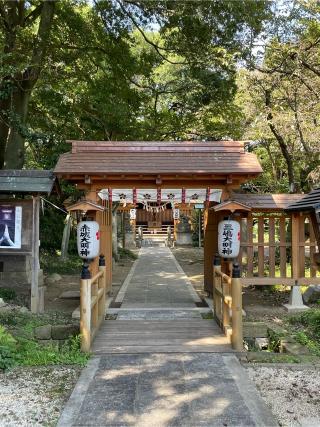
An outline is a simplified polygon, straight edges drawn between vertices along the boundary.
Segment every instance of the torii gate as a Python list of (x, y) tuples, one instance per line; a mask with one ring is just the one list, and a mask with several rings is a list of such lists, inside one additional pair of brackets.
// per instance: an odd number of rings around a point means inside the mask
[[(111, 289), (112, 279), (112, 236), (111, 213), (111, 200), (101, 201), (98, 196), (98, 192), (105, 188), (162, 189), (174, 188), (181, 189), (189, 188), (222, 189), (221, 202), (229, 199), (231, 191), (240, 187), (243, 183), (256, 177), (261, 173), (262, 169), (255, 154), (246, 152), (244, 148), (244, 143), (240, 141), (185, 141), (179, 142), (143, 141), (69, 141), (72, 145), (71, 152), (61, 155), (54, 171), (57, 177), (75, 184), (77, 188), (85, 191), (87, 200), (104, 206), (104, 211), (96, 211), (95, 215), (101, 229), (101, 252), (106, 258), (106, 273), (107, 289)], [(217, 225), (222, 213), (210, 209), (215, 203), (207, 200), (205, 204), (205, 211), (204, 270), (205, 290), (211, 292), (213, 277), (213, 257), (217, 249)], [(98, 260), (91, 266), (94, 274), (97, 270)]]

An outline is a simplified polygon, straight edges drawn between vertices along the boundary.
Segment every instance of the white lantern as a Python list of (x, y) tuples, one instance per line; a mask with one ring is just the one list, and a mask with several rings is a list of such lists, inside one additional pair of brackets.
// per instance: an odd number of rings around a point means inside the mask
[(78, 224), (77, 231), (77, 241), (78, 253), (81, 258), (86, 259), (93, 259), (99, 255), (100, 247), (100, 239), (99, 224), (95, 221), (82, 221)]
[(130, 220), (136, 220), (136, 209), (130, 209)]
[(180, 210), (178, 208), (174, 208), (176, 209), (173, 209), (173, 219), (176, 220), (180, 219)]
[(239, 222), (232, 220), (224, 220), (219, 222), (218, 229), (218, 251), (220, 256), (224, 258), (235, 258), (239, 255), (240, 247), (240, 226)]

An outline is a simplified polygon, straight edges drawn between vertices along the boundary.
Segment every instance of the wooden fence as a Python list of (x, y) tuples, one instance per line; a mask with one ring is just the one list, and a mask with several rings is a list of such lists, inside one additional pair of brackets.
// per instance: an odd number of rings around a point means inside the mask
[(98, 330), (101, 323), (105, 316), (106, 286), (106, 273), (105, 258), (100, 255), (99, 262), (99, 272), (92, 277), (91, 274), (86, 263), (84, 263), (81, 276), (80, 289), (80, 322), (81, 344), (81, 350), (85, 352), (89, 352), (95, 335)]
[(311, 220), (308, 215), (295, 214), (291, 216), (281, 213), (274, 213), (257, 212), (249, 214), (245, 217), (238, 217), (241, 227), (241, 244), (239, 256), (236, 265), (224, 260), (216, 255), (214, 259), (213, 278), (213, 304), (215, 317), (225, 334), (230, 338), (233, 348), (239, 351), (243, 350), (242, 315), (242, 285), (269, 285), (280, 284), (288, 286), (320, 284), (320, 276), (313, 258), (317, 248), (317, 244)]
[(291, 217), (283, 213), (251, 213), (245, 218), (239, 219), (241, 226), (241, 248), (238, 261), (242, 268), (242, 281), (244, 285), (266, 285), (281, 284), (286, 285), (320, 283), (320, 277), (313, 259), (317, 245), (311, 221), (308, 215), (297, 215)]

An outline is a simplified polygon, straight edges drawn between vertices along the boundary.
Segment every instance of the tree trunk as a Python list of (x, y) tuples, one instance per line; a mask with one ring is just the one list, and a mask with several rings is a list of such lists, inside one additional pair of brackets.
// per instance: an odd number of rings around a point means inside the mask
[(282, 154), (286, 162), (287, 166), (289, 186), (289, 191), (293, 193), (297, 191), (295, 183), (294, 170), (293, 161), (292, 157), (289, 152), (285, 141), (281, 134), (277, 130), (273, 122), (273, 115), (271, 109), (272, 108), (271, 103), (271, 93), (268, 89), (265, 92), (265, 104), (268, 109), (267, 118), (268, 125), (272, 133), (276, 139), (279, 145)]
[[(0, 124), (0, 166), (9, 169), (21, 169), (24, 163), (25, 143), (25, 130), (28, 111), (28, 105), (32, 91), (40, 75), (48, 44), (54, 15), (55, 5), (55, 0), (48, 0), (41, 3), (36, 9), (37, 13), (35, 17), (40, 16), (38, 30), (34, 41), (34, 45), (30, 65), (22, 73), (18, 73), (14, 76), (6, 76), (3, 81), (9, 80), (12, 85), (12, 92), (10, 97), (2, 102), (0, 114), (5, 117), (10, 115), (14, 117), (14, 122), (6, 123), (2, 120)], [(5, 44), (4, 53), (15, 53), (16, 30), (25, 25), (24, 10), (21, 6), (24, 2), (19, 3), (13, 2), (10, 5), (7, 25), (8, 29)], [(18, 14), (16, 14), (16, 7), (18, 7)]]
[(5, 152), (4, 163), (4, 169), (22, 169), (24, 162), (24, 156), (25, 150), (24, 146), (25, 142), (25, 138), (22, 127), (25, 126), (28, 110), (28, 105), (30, 97), (30, 92), (26, 90), (25, 92), (22, 87), (15, 92), (13, 101), (12, 108), (15, 113), (19, 118), (19, 126), (12, 126), (10, 130), (10, 134), (8, 138)]

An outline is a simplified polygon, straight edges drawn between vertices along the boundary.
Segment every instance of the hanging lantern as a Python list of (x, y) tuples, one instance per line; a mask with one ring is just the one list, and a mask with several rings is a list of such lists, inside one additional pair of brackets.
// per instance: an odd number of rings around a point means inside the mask
[(82, 221), (78, 224), (77, 231), (77, 241), (78, 253), (81, 258), (86, 259), (92, 259), (96, 258), (99, 254), (100, 244), (100, 239), (99, 224), (95, 221)]
[(240, 247), (240, 226), (239, 222), (232, 220), (224, 220), (219, 222), (218, 229), (218, 251), (220, 256), (224, 258), (235, 258), (239, 255)]
[(176, 209), (173, 209), (173, 219), (176, 220), (180, 219), (180, 210), (178, 208), (174, 208)]
[(130, 220), (136, 220), (136, 209), (130, 209)]

